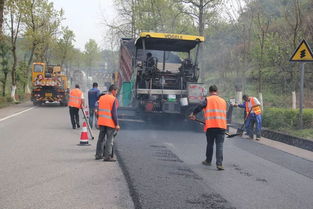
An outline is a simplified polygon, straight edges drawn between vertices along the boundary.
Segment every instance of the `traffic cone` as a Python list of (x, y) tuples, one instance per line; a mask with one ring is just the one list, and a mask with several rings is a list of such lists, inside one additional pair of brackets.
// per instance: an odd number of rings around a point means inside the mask
[(86, 122), (83, 122), (82, 130), (80, 140), (80, 144), (77, 145), (90, 145), (88, 141), (89, 137), (88, 138), (87, 126)]

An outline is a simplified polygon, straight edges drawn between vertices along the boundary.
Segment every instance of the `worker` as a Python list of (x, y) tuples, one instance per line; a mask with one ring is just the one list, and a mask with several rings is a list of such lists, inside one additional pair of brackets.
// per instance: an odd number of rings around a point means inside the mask
[(80, 89), (79, 85), (77, 84), (76, 84), (74, 89), (71, 90), (69, 96), (69, 100), (68, 105), (69, 107), (70, 117), (73, 129), (80, 128), (79, 117), (79, 109), (81, 109), (84, 105), (84, 97), (83, 93)]
[(151, 71), (154, 69), (151, 69), (155, 66), (155, 62), (152, 56), (152, 53), (149, 52), (145, 55), (147, 56), (146, 59), (146, 66), (150, 72)]
[(217, 95), (218, 88), (217, 90), (216, 84), (209, 87), (209, 92), (210, 96), (206, 97), (206, 99), (199, 105), (195, 108), (193, 112), (189, 116), (190, 119), (195, 120), (197, 114), (203, 110), (205, 119), (204, 131), (206, 132), (207, 143), (206, 152), (206, 159), (201, 163), (205, 165), (211, 166), (213, 151), (214, 141), (216, 145), (216, 165), (218, 170), (224, 170), (223, 164), (223, 147), (225, 132), (227, 128), (226, 110), (227, 108), (226, 101)]
[(95, 117), (95, 110), (96, 106), (96, 103), (100, 94), (100, 90), (98, 88), (98, 83), (94, 82), (91, 89), (88, 92), (88, 97), (89, 113), (90, 117), (89, 118), (89, 123), (91, 128), (93, 127), (93, 123), (94, 117), (95, 119), (95, 125), (97, 128), (97, 117)]
[[(116, 161), (112, 156), (112, 150), (114, 135), (115, 131), (119, 131), (120, 127), (118, 122), (117, 111), (118, 102), (116, 98), (118, 88), (114, 85), (110, 85), (108, 93), (100, 97), (98, 103), (99, 103), (97, 112), (98, 116), (98, 125), (100, 129), (99, 137), (98, 138), (96, 152), (95, 159), (98, 160), (103, 158), (103, 161), (112, 161), (110, 162)], [(105, 136), (108, 138), (105, 140)]]
[(259, 141), (261, 137), (262, 118), (262, 114), (261, 107), (260, 103), (256, 97), (250, 97), (247, 95), (243, 95), (242, 99), (245, 101), (241, 104), (235, 104), (234, 106), (236, 107), (245, 108), (245, 119), (246, 117), (245, 124), (245, 129), (247, 133), (251, 140), (252, 139), (254, 138), (254, 125), (255, 127), (256, 140)]

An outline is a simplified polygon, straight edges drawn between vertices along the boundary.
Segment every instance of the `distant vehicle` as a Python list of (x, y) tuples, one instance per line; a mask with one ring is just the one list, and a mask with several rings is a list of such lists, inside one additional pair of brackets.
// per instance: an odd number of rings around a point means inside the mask
[(47, 102), (59, 102), (62, 106), (67, 106), (68, 102), (69, 92), (68, 83), (68, 79), (66, 75), (62, 74), (61, 66), (55, 65), (47, 65), (44, 63), (35, 62), (32, 66), (32, 87), (33, 87), (31, 96), (31, 100), (34, 105), (40, 105)]
[(204, 37), (179, 34), (157, 33), (150, 33), (144, 32), (136, 39), (123, 38), (121, 41), (120, 54), (120, 70), (118, 75), (114, 74), (114, 82), (120, 85), (121, 91), (120, 95), (122, 105), (136, 107), (140, 112), (149, 113), (154, 113), (185, 114), (201, 101), (204, 99), (205, 91), (203, 84), (197, 83), (199, 75), (198, 58), (200, 44), (204, 41)]
[(79, 85), (81, 90), (84, 92), (89, 88), (88, 84), (88, 80), (87, 76), (85, 72), (81, 70), (74, 70), (71, 79), (71, 86), (73, 89), (76, 84), (78, 84)]

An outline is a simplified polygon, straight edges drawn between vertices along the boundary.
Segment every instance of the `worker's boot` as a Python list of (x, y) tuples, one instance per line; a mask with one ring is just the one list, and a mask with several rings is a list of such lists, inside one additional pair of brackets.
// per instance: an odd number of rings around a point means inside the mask
[(217, 165), (217, 170), (221, 170), (219, 171), (224, 170), (224, 167), (221, 165)]
[(104, 158), (103, 157), (99, 155), (95, 155), (95, 160), (99, 160)]
[(202, 164), (207, 166), (211, 166), (211, 162), (208, 162), (207, 160), (204, 160), (203, 162), (202, 160)]

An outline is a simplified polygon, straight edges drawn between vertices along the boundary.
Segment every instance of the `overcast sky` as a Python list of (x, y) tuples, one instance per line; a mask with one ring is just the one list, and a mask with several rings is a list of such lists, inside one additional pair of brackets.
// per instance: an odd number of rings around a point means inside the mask
[[(105, 48), (104, 40), (105, 32), (105, 27), (103, 23), (105, 17), (109, 22), (116, 16), (116, 12), (113, 5), (113, 0), (51, 0), (54, 4), (56, 9), (63, 9), (65, 13), (65, 20), (63, 23), (64, 26), (68, 26), (70, 29), (74, 31), (76, 40), (75, 47), (81, 49), (83, 52), (86, 42), (90, 39), (94, 39), (98, 44), (101, 48)], [(226, 5), (226, 7), (236, 7), (236, 1), (232, 0), (228, 1), (235, 3)]]
[(70, 29), (74, 31), (76, 40), (75, 47), (84, 50), (84, 46), (86, 42), (90, 39), (95, 39), (102, 49), (104, 47), (103, 38), (105, 34), (105, 29), (103, 24), (104, 20), (103, 21), (104, 17), (111, 19), (116, 15), (113, 4), (113, 0), (51, 0), (54, 4), (56, 9), (63, 9), (65, 13), (65, 20), (63, 24), (64, 26), (68, 26)]

